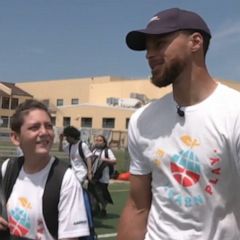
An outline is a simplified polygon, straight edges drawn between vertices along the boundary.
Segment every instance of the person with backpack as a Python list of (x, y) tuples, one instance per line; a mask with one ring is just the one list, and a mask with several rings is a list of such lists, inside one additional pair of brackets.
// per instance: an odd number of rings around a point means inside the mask
[(55, 239), (73, 240), (82, 239), (82, 237), (89, 235), (89, 229), (87, 215), (84, 201), (82, 188), (77, 179), (72, 169), (68, 168), (58, 159), (50, 154), (54, 138), (54, 133), (51, 121), (51, 116), (46, 106), (39, 101), (33, 99), (29, 99), (19, 105), (16, 110), (11, 119), (11, 140), (14, 145), (21, 147), (23, 154), (21, 157), (4, 161), (1, 167), (0, 176), (0, 197), (1, 201), (0, 214), (0, 239), (28, 239), (54, 240)]
[(86, 178), (89, 180), (93, 179), (92, 178), (92, 153), (89, 148), (88, 145), (80, 140), (81, 134), (81, 132), (76, 128), (72, 126), (67, 126), (69, 127), (64, 128), (63, 132), (60, 136), (60, 150), (62, 150), (67, 154), (68, 154), (70, 161), (70, 165), (74, 172), (80, 183), (83, 183)]
[(104, 218), (107, 214), (106, 208), (108, 203), (113, 204), (113, 201), (110, 194), (108, 189), (110, 177), (114, 170), (114, 166), (116, 163), (116, 159), (111, 149), (107, 146), (107, 142), (106, 138), (102, 135), (98, 135), (97, 137), (96, 135), (94, 146), (92, 151), (93, 155), (93, 173), (94, 173), (92, 181), (91, 180), (88, 187), (89, 191), (93, 196), (97, 203), (95, 207), (95, 211), (99, 211), (99, 215)]

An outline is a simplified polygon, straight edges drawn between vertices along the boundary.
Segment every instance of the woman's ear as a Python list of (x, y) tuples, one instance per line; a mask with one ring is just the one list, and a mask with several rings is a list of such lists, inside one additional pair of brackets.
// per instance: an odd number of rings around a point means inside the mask
[(13, 144), (17, 146), (21, 145), (20, 144), (19, 133), (17, 133), (13, 131), (13, 132), (10, 133), (10, 138)]

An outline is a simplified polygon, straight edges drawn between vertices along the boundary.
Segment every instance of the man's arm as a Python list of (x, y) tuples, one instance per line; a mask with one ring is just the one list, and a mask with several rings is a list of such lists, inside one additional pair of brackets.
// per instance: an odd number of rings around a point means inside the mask
[(152, 199), (151, 186), (151, 175), (130, 175), (130, 190), (129, 197), (127, 201), (126, 205), (121, 215), (118, 227), (118, 233), (117, 240), (143, 240), (146, 233), (146, 229), (148, 217)]

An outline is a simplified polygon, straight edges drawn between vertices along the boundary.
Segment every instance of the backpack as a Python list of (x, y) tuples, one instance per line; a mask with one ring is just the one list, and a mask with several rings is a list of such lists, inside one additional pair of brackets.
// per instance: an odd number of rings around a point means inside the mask
[[(87, 166), (87, 161), (85, 155), (84, 155), (82, 146), (83, 142), (81, 141), (79, 141), (78, 148), (79, 154), (83, 161), (86, 166)], [(69, 154), (70, 156), (70, 152), (71, 150), (72, 144), (69, 144)]]
[[(65, 163), (56, 158), (52, 165), (50, 170), (48, 176), (44, 191), (43, 198), (43, 216), (48, 229), (52, 236), (56, 239), (58, 239), (58, 205), (60, 197), (60, 191), (63, 177), (68, 167)], [(4, 177), (1, 176), (0, 179), (2, 179), (2, 186), (5, 199), (5, 203), (6, 203), (12, 191), (14, 185), (22, 166), (24, 161), (24, 157), (20, 157), (18, 158), (10, 159), (7, 165), (6, 171)], [(83, 194), (85, 207), (86, 209), (89, 226), (90, 236), (79, 237), (79, 240), (96, 240), (97, 236), (95, 232), (92, 210), (91, 206), (90, 199), (88, 192), (83, 187)], [(1, 232), (0, 233), (0, 239), (2, 239)], [(0, 170), (0, 175), (2, 175), (1, 172)]]
[[(109, 173), (110, 177), (113, 175), (114, 171), (114, 166), (105, 162), (102, 162), (97, 168), (95, 173), (94, 174), (93, 178), (94, 180), (98, 180), (102, 177), (103, 171), (105, 168), (106, 167), (108, 166), (109, 168)], [(108, 151), (109, 148), (105, 147), (107, 148), (104, 148), (104, 152), (105, 158), (109, 158)]]

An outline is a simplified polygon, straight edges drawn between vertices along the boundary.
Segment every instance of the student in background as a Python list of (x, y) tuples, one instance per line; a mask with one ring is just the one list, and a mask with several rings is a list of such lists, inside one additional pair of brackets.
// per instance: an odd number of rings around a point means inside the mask
[(62, 150), (68, 155), (70, 160), (70, 164), (80, 183), (83, 183), (87, 177), (90, 181), (92, 178), (92, 153), (89, 148), (88, 145), (80, 140), (81, 132), (76, 128), (72, 126), (67, 126), (69, 127), (64, 128), (63, 132), (60, 136), (60, 150)]
[(108, 189), (110, 178), (111, 173), (113, 172), (114, 166), (116, 163), (116, 159), (111, 149), (107, 146), (107, 142), (106, 138), (102, 135), (98, 135), (95, 139), (94, 144), (93, 151), (92, 149), (93, 157), (93, 172), (94, 174), (93, 179), (89, 184), (89, 190), (92, 194), (96, 200), (97, 204), (97, 210), (99, 207), (99, 215), (103, 217), (107, 216), (107, 212), (106, 208), (108, 203), (113, 204), (113, 201), (110, 194)]

